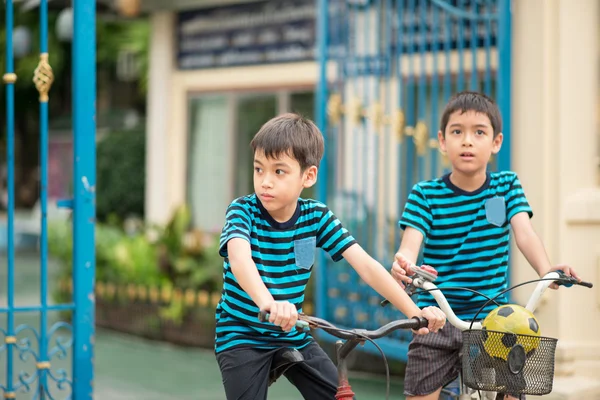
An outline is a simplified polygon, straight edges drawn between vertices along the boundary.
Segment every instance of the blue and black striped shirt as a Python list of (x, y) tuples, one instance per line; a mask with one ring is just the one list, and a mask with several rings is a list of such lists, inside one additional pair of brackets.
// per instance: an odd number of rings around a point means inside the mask
[(234, 238), (242, 238), (251, 244), (252, 258), (264, 283), (276, 301), (290, 301), (301, 313), (306, 285), (310, 277), (316, 248), (319, 247), (327, 251), (334, 261), (342, 260), (342, 253), (356, 242), (330, 210), (322, 203), (307, 199), (299, 199), (295, 213), (289, 221), (282, 223), (275, 221), (264, 208), (254, 193), (253, 194), (233, 200), (226, 212), (226, 222), (220, 238), (220, 254), (224, 259), (223, 287), (222, 296), (216, 311), (216, 328), (215, 351), (219, 352), (238, 347), (276, 348), (282, 346), (301, 348), (309, 343), (311, 339), (310, 334), (293, 330), (285, 332), (279, 327), (272, 324), (259, 322), (257, 317), (259, 309), (247, 293), (241, 288), (232, 272), (227, 252), (227, 242)]
[[(509, 255), (509, 222), (517, 213), (526, 212), (530, 218), (533, 214), (516, 174), (508, 171), (489, 174), (483, 186), (476, 191), (466, 192), (455, 186), (449, 179), (449, 174), (437, 179), (419, 183), (413, 187), (406, 204), (400, 223), (401, 228), (411, 227), (421, 232), (424, 236), (422, 263), (433, 266), (439, 273), (436, 285), (441, 288), (448, 287), (463, 287), (475, 290), (491, 297), (507, 288), (507, 275)], [(479, 295), (466, 291), (447, 290), (443, 291), (455, 313), (462, 319), (469, 320), (474, 318), (476, 312), (486, 300)], [(437, 305), (430, 294), (419, 294), (418, 301), (419, 307)], [(477, 316), (478, 320), (484, 318), (495, 306), (491, 303)], [(508, 297), (502, 296), (496, 300), (500, 303), (506, 303)]]

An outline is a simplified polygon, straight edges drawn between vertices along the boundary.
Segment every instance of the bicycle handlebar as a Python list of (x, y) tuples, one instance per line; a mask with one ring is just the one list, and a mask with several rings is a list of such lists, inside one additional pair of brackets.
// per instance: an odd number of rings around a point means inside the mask
[[(401, 329), (412, 329), (416, 330), (428, 326), (428, 322), (425, 318), (419, 317), (415, 317), (407, 319), (393, 321), (375, 330), (353, 329), (345, 329), (339, 328), (324, 319), (300, 314), (296, 323), (296, 327), (305, 331), (311, 327), (321, 329), (336, 337), (347, 340), (360, 338), (377, 339), (386, 336), (395, 331)], [(270, 314), (265, 311), (261, 311), (258, 315), (258, 319), (262, 322), (268, 322)]]
[[(442, 292), (443, 288), (439, 288), (431, 281), (422, 275), (418, 274), (412, 281), (411, 286), (427, 291), (434, 297), (440, 308), (446, 315), (449, 323), (461, 330), (474, 329), (481, 329), (481, 323), (474, 322), (474, 323), (464, 321), (457, 317), (450, 306), (446, 298)], [(536, 309), (543, 294), (548, 287), (553, 283), (570, 287), (573, 285), (580, 285), (588, 288), (592, 288), (593, 284), (589, 282), (579, 281), (572, 277), (568, 276), (561, 270), (548, 273), (539, 281), (528, 302), (525, 308), (532, 312)], [(383, 306), (387, 305), (388, 301), (384, 300), (381, 304)], [(513, 290), (516, 286), (507, 290)]]

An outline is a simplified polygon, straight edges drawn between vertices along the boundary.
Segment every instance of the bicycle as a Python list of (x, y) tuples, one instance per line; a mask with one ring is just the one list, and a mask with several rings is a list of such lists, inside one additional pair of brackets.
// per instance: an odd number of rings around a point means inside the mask
[[(431, 294), (447, 317), (447, 321), (461, 331), (463, 336), (462, 352), (462, 368), (457, 379), (458, 392), (448, 388), (454, 381), (442, 389), (442, 394), (452, 399), (469, 400), (478, 395), (481, 400), (496, 400), (498, 393), (508, 393), (515, 397), (526, 395), (545, 395), (552, 391), (554, 372), (554, 355), (558, 339), (539, 336), (538, 337), (509, 333), (512, 345), (506, 354), (506, 361), (502, 358), (492, 357), (486, 349), (486, 341), (488, 346), (499, 346), (502, 339), (508, 333), (483, 329), (482, 322), (476, 322), (477, 317), (485, 307), (498, 297), (518, 287), (528, 284), (538, 282), (537, 286), (530, 297), (525, 308), (534, 313), (544, 292), (553, 282), (568, 287), (576, 285), (592, 288), (594, 284), (587, 282), (579, 282), (574, 278), (567, 276), (561, 271), (553, 271), (540, 278), (515, 285), (490, 298), (480, 293), (472, 291), (488, 299), (475, 316), (474, 320), (469, 322), (462, 320), (456, 316), (441, 290), (467, 290), (459, 287), (438, 288), (433, 282), (437, 279), (437, 274), (429, 270), (414, 266), (412, 268), (416, 275), (405, 290), (411, 295), (419, 292), (427, 292)], [(527, 353), (524, 351), (522, 343), (529, 343), (529, 347), (535, 346), (535, 351)], [(386, 306), (389, 302), (385, 300), (380, 305)]]
[[(424, 318), (418, 317), (393, 321), (375, 330), (353, 329), (341, 329), (323, 319), (303, 314), (299, 314), (296, 328), (305, 331), (315, 328), (321, 329), (334, 336), (343, 340), (338, 340), (335, 345), (338, 375), (338, 386), (335, 400), (354, 400), (354, 395), (348, 377), (348, 370), (346, 360), (349, 354), (360, 344), (369, 341), (379, 350), (385, 363), (387, 383), (386, 390), (386, 399), (389, 399), (389, 369), (385, 355), (379, 346), (375, 343), (375, 339), (386, 336), (399, 329), (411, 329), (416, 330), (428, 326), (428, 321)], [(271, 385), (290, 368), (299, 363), (303, 362), (302, 354), (294, 348), (281, 348), (275, 355), (271, 368), (269, 378), (269, 385)], [(258, 316), (259, 321), (264, 322), (269, 321), (269, 314), (262, 310)]]

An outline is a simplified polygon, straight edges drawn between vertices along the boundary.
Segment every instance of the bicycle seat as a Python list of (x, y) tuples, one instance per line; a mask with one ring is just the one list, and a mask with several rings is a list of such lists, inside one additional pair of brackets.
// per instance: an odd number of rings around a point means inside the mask
[(304, 357), (297, 349), (291, 348), (282, 348), (275, 353), (271, 366), (269, 377), (269, 386), (272, 384), (291, 367), (296, 364), (304, 361)]

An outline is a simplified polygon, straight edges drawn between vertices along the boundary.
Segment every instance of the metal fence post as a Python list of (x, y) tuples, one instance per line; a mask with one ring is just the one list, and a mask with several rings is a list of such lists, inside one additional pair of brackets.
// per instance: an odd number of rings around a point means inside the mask
[(511, 39), (512, 31), (512, 13), (511, 8), (512, 0), (499, 0), (498, 7), (498, 22), (499, 26), (498, 33), (498, 51), (499, 55), (498, 86), (498, 102), (503, 121), (503, 149), (499, 155), (498, 160), (498, 170), (510, 170), (511, 166), (511, 100), (512, 92), (511, 88), (512, 82), (511, 76), (512, 60), (512, 43)]
[(95, 160), (95, 145), (96, 57), (95, 19), (96, 13), (94, 0), (78, 0), (73, 3), (74, 19), (73, 50), (73, 113), (74, 141), (73, 260), (73, 281), (75, 309), (73, 319), (74, 346), (73, 351), (73, 399), (93, 399), (95, 314), (94, 284), (95, 280)]
[[(326, 114), (328, 85), (327, 74), (328, 52), (328, 0), (318, 0), (317, 17), (318, 47), (319, 79), (316, 94), (316, 108), (315, 112), (317, 125), (322, 132), (325, 139), (327, 138), (327, 118)], [(317, 275), (315, 297), (315, 305), (316, 315), (320, 316), (324, 316), (326, 307), (327, 295), (325, 282), (326, 278), (326, 268), (327, 260), (323, 250), (319, 254), (319, 262), (317, 271)], [(324, 203), (327, 203), (327, 193), (328, 177), (327, 140), (325, 140), (325, 152), (319, 170), (319, 175), (317, 183), (317, 187), (318, 199)]]

